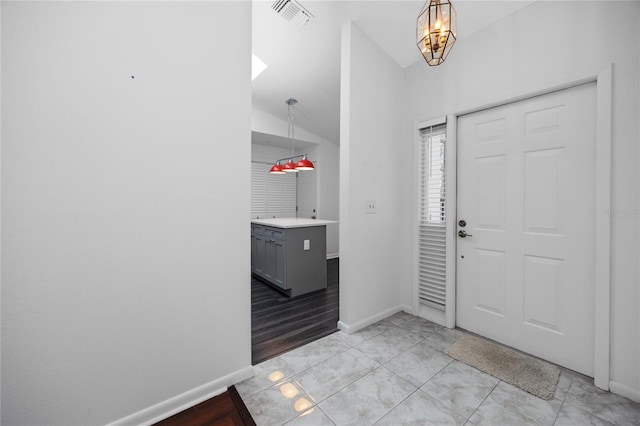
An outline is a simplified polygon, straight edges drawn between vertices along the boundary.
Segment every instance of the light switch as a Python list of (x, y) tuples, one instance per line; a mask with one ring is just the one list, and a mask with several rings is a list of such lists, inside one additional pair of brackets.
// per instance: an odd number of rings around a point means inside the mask
[(310, 240), (304, 240), (304, 250), (310, 250)]
[(367, 214), (375, 214), (376, 212), (376, 201), (374, 200), (366, 200), (366, 208), (365, 210)]

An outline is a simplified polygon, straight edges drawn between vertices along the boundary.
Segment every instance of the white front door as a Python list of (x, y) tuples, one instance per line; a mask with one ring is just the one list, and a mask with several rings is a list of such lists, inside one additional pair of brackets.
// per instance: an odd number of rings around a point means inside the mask
[[(591, 83), (462, 116), (458, 120), (458, 146), (457, 231), (465, 231), (469, 236), (457, 238), (457, 323), (460, 327), (593, 377), (594, 354), (594, 281), (596, 89)], [(466, 227), (459, 224), (460, 220), (466, 221)]]

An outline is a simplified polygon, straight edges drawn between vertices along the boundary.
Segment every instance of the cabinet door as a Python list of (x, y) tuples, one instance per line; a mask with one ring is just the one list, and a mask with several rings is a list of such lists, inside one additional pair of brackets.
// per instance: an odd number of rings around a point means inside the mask
[(254, 234), (251, 234), (251, 272), (255, 272), (256, 250), (256, 239)]
[(286, 283), (286, 268), (285, 243), (277, 241), (273, 243), (274, 249), (274, 272), (273, 279), (277, 285), (285, 289), (287, 288)]
[[(252, 241), (255, 245), (255, 256), (252, 260), (253, 271), (260, 275), (264, 275), (265, 265), (265, 260), (266, 248), (265, 246), (266, 242), (265, 238), (259, 235), (255, 235), (253, 241)], [(252, 255), (254, 252), (252, 246)]]
[(263, 272), (264, 270), (264, 276), (272, 282), (276, 273), (276, 248), (273, 240), (267, 240), (265, 244), (265, 262)]

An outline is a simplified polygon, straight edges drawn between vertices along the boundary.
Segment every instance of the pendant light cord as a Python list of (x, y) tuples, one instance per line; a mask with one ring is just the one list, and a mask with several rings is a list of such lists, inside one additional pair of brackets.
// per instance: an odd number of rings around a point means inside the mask
[(297, 101), (291, 98), (286, 101), (288, 105), (288, 134), (290, 145), (290, 156), (293, 157), (294, 155), (294, 129), (293, 112), (292, 107)]

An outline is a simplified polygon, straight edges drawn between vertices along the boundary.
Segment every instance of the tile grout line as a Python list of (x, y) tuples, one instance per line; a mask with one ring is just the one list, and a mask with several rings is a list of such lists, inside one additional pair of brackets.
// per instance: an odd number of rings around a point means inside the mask
[[(382, 364), (379, 364), (376, 360), (372, 360), (378, 364), (378, 366), (368, 371), (362, 375), (358, 377), (344, 386), (339, 388), (338, 390), (332, 393), (321, 400), (315, 402), (315, 398), (314, 401), (316, 406), (319, 406), (319, 404), (327, 400), (354, 383), (371, 373), (376, 370), (382, 366)], [(302, 385), (300, 385), (300, 388), (306, 393), (313, 398), (309, 393), (302, 388)]]
[[(313, 405), (318, 408), (328, 417), (334, 424), (333, 419), (321, 409), (320, 404), (324, 402), (349, 386), (377, 370), (383, 367), (392, 374), (397, 375), (397, 374), (383, 365), (374, 360), (372, 360), (378, 364), (378, 366), (359, 377), (330, 395), (326, 397)], [(395, 405), (376, 422), (376, 423), (386, 416), (390, 412), (403, 402), (420, 388), (416, 388), (413, 392), (397, 404)], [(402, 380), (406, 382), (410, 385), (416, 387), (407, 381), (403, 377), (397, 376)], [(310, 394), (302, 389), (302, 386), (300, 386), (303, 391), (308, 395), (311, 396)], [(288, 420), (290, 421), (294, 419)]]
[[(567, 402), (567, 407), (570, 407), (572, 409), (577, 410), (589, 416), (612, 425), (615, 426), (623, 426), (612, 420), (602, 418), (601, 415), (595, 413), (587, 410), (583, 408), (571, 403), (572, 402)], [(564, 404), (570, 393), (569, 391), (573, 385), (576, 379), (572, 377), (572, 382), (563, 401), (562, 408)], [(573, 395), (577, 398), (579, 396), (576, 394)], [(603, 391), (607, 393), (610, 393), (610, 391)]]
[(466, 420), (465, 422), (469, 422), (470, 420), (477, 411), (484, 403), (495, 390), (497, 387), (502, 381), (498, 379), (498, 382), (474, 410), (469, 416)]
[[(388, 410), (381, 418), (374, 422), (374, 425), (377, 424), (383, 419), (387, 416), (395, 409), (400, 405), (403, 403), (418, 391), (421, 389), (417, 386), (416, 389)], [(410, 385), (415, 387), (414, 385), (402, 377), (397, 374), (393, 371), (386, 367), (385, 368), (385, 369)], [(381, 367), (385, 367), (382, 364)]]
[[(569, 394), (569, 391), (574, 382), (574, 378), (570, 377), (570, 382), (564, 395), (562, 399), (561, 404), (555, 416), (553, 424), (554, 426), (557, 422), (557, 420), (562, 409)], [(562, 375), (562, 371), (560, 368), (560, 372), (559, 379)], [(556, 385), (556, 393), (557, 391), (557, 383)], [(555, 391), (554, 394), (554, 398), (552, 399), (555, 399)], [(569, 377), (567, 374), (566, 377)]]
[(330, 416), (319, 407), (319, 405), (316, 405), (316, 406), (324, 415), (328, 420), (335, 426), (336, 424)]
[[(309, 367), (298, 372), (295, 372), (290, 375), (283, 378), (279, 381), (271, 384), (267, 387), (252, 394), (245, 397), (250, 398), (258, 394), (280, 385), (289, 380), (294, 381), (294, 377), (311, 369), (324, 362), (334, 358), (354, 348), (350, 346), (349, 348), (343, 351), (337, 353), (324, 360), (310, 366)], [(264, 362), (266, 362), (277, 359), (284, 355), (285, 355), (294, 351), (290, 351), (280, 355)], [(303, 388), (302, 390), (308, 394)], [(300, 348), (296, 348), (295, 350)]]
[[(343, 353), (347, 352), (352, 349), (355, 349), (368, 358), (376, 362), (381, 366), (382, 364), (377, 361), (358, 349), (357, 347), (370, 340), (392, 330), (386, 330), (372, 336), (353, 346), (350, 343), (346, 342), (349, 348), (335, 354), (328, 358), (290, 375), (284, 378), (280, 381), (272, 384), (266, 388), (246, 396), (250, 397), (284, 382), (289, 379), (293, 379), (293, 377), (307, 371), (324, 362), (334, 358)], [(306, 346), (335, 334), (334, 332), (316, 341), (308, 343), (308, 344), (283, 353), (263, 362), (268, 362), (277, 359), (282, 359), (282, 357)], [(399, 329), (415, 335), (417, 334), (404, 329), (386, 319), (383, 319), (378, 322), (384, 322), (397, 329)], [(415, 346), (427, 340), (420, 335), (417, 335), (422, 338), (421, 340), (403, 352), (392, 359), (394, 359), (411, 349)], [(336, 333), (345, 333), (339, 329)], [(254, 368), (263, 363), (260, 363), (253, 366)], [(402, 322), (401, 324), (408, 322), (409, 320)], [(351, 337), (351, 334), (346, 335)]]
[(451, 361), (450, 361), (433, 375), (418, 388), (420, 389), (428, 383), (439, 374), (446, 368), (455, 360), (452, 357)]
[(417, 388), (412, 392), (405, 398), (386, 412), (382, 417), (373, 423), (375, 425), (377, 424), (390, 414), (393, 410), (403, 403), (413, 395), (420, 389), (418, 388)]
[[(319, 407), (319, 404), (327, 400), (341, 391), (379, 368), (384, 366), (384, 365), (358, 349), (358, 346), (372, 339), (385, 333), (385, 331), (371, 337), (371, 338), (364, 340), (356, 345), (355, 346), (351, 346), (347, 349), (338, 353), (331, 357), (319, 362), (284, 379), (280, 383), (289, 379), (294, 380), (302, 390), (314, 400), (314, 406)], [(294, 377), (305, 372), (344, 353), (345, 353), (353, 349), (356, 350), (365, 357), (378, 364), (376, 367), (368, 371), (326, 397), (319, 401), (316, 401), (302, 386)], [(425, 340), (424, 338), (397, 356), (399, 356), (406, 352), (421, 342)], [(398, 375), (388, 368), (384, 367), (393, 374)], [(396, 328), (400, 328), (394, 324), (389, 323)], [(406, 381), (403, 377), (398, 376), (403, 380)], [(276, 385), (275, 384), (266, 389), (268, 389)], [(411, 383), (407, 382), (412, 385)]]
[[(316, 366), (334, 358), (341, 354), (346, 352), (350, 350), (355, 347), (349, 346), (349, 348), (330, 356), (330, 357), (316, 363), (310, 366), (291, 375), (290, 378), (292, 378), (297, 375), (307, 371)], [(286, 355), (294, 351), (289, 351), (291, 352), (288, 352), (278, 356), (278, 357)], [(315, 341), (316, 342), (320, 341), (322, 339)], [(302, 347), (301, 348), (302, 348), (306, 346), (306, 345)], [(327, 337), (329, 336), (325, 336), (325, 338)], [(315, 342), (310, 342), (313, 343)]]
[[(330, 398), (349, 386), (366, 376), (370, 374), (381, 367), (383, 367), (406, 382), (415, 387), (415, 386), (404, 378), (400, 376), (392, 370), (385, 366), (385, 364), (400, 356), (426, 340), (426, 339), (421, 336), (417, 336), (422, 339), (399, 354), (383, 363), (381, 363), (360, 350), (358, 346), (368, 341), (385, 333), (391, 330), (388, 330), (375, 335), (368, 339), (364, 340), (358, 344), (349, 348), (348, 350), (354, 349), (356, 350), (365, 357), (375, 362), (378, 366), (363, 374), (331, 394), (316, 403), (316, 406)], [(396, 328), (403, 330), (415, 335), (415, 334), (403, 329), (397, 325), (390, 322), (387, 322)], [(419, 385), (405, 400), (419, 389), (420, 389)], [(321, 362), (304, 371), (306, 371), (322, 363)], [(348, 351), (340, 352), (342, 353), (348, 352)], [(403, 399), (398, 405), (404, 401)], [(300, 387), (304, 390), (300, 384)], [(442, 370), (441, 368), (438, 373)], [(393, 410), (394, 406), (390, 411)]]
[(557, 422), (560, 412), (561, 412), (565, 402), (564, 399), (563, 399), (559, 408), (559, 409), (554, 418), (553, 424), (554, 426)]

